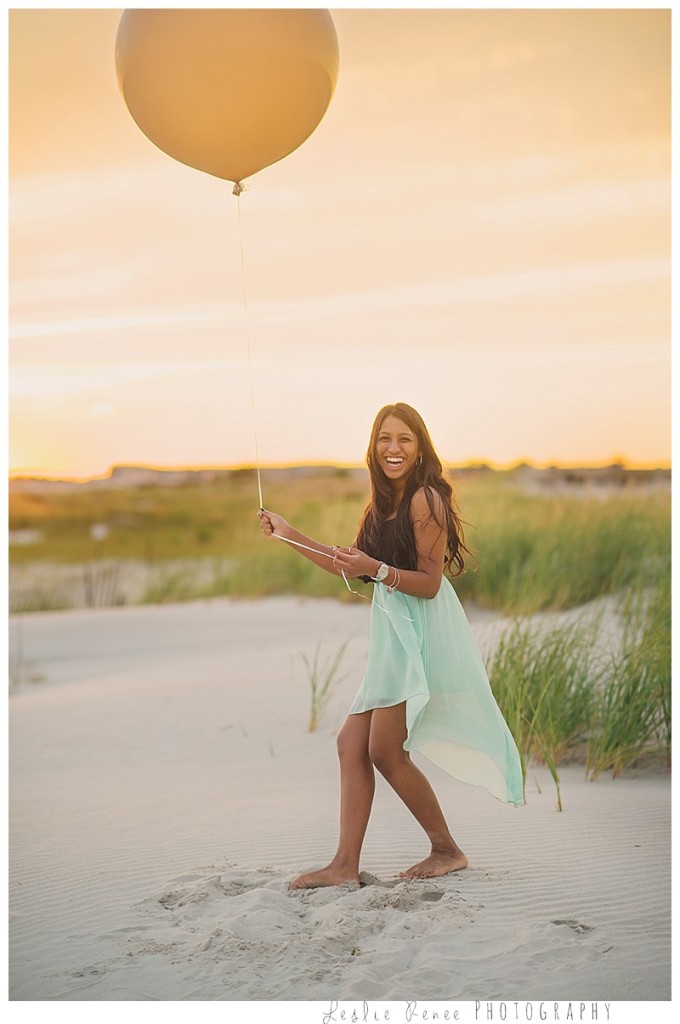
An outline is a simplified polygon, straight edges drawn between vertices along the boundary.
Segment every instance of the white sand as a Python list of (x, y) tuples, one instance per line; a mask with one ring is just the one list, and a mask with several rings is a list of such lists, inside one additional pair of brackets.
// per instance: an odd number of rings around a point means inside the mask
[[(480, 790), (457, 783), (422, 759), (457, 838), (471, 860), (468, 871), (441, 879), (406, 883), (394, 877), (426, 852), (419, 828), (381, 779), (365, 847), (363, 888), (288, 893), (287, 882), (294, 873), (326, 862), (335, 848), (338, 778), (333, 738), (358, 685), (366, 647), (368, 604), (274, 599), (43, 614), (12, 620), (14, 692), (10, 699), (10, 999), (15, 1000), (410, 1000), (670, 1000), (670, 779), (662, 773), (585, 782), (580, 766), (562, 770), (563, 814), (555, 811), (553, 786), (545, 770), (530, 770), (527, 807), (508, 808)], [(336, 692), (316, 734), (306, 732), (310, 691), (299, 651), (312, 656), (318, 640), (329, 653), (351, 637), (344, 665), (352, 670)]]

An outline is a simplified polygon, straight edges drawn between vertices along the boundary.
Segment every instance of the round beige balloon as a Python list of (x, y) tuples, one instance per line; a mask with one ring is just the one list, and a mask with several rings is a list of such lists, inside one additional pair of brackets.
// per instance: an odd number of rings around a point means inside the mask
[(319, 9), (127, 9), (122, 16), (116, 38), (116, 69), (120, 90), (134, 120), (149, 139), (168, 155), (187, 165), (236, 183), (290, 154), (314, 131), (327, 109), (336, 84), (339, 61), (337, 36), (329, 11)]

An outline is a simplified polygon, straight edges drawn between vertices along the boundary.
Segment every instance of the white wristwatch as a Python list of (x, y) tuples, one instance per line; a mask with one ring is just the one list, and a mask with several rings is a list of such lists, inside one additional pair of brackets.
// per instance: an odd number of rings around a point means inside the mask
[(383, 561), (380, 565), (373, 579), (377, 582), (382, 582), (387, 576), (389, 572), (389, 567)]

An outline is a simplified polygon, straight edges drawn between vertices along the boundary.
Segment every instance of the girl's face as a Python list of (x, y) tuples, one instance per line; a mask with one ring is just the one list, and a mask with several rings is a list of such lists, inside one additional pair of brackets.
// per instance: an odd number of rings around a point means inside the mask
[(418, 454), (418, 445), (416, 435), (406, 423), (394, 415), (387, 415), (381, 424), (375, 447), (375, 457), (389, 480), (394, 482), (405, 481), (415, 467)]

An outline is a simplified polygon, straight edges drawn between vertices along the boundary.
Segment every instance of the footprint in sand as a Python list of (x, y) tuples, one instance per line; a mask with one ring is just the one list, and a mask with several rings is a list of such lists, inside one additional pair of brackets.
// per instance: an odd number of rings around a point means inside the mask
[(578, 934), (583, 934), (594, 930), (594, 926), (588, 926), (576, 920), (566, 919), (564, 920), (552, 920), (550, 923), (556, 926), (566, 925)]

